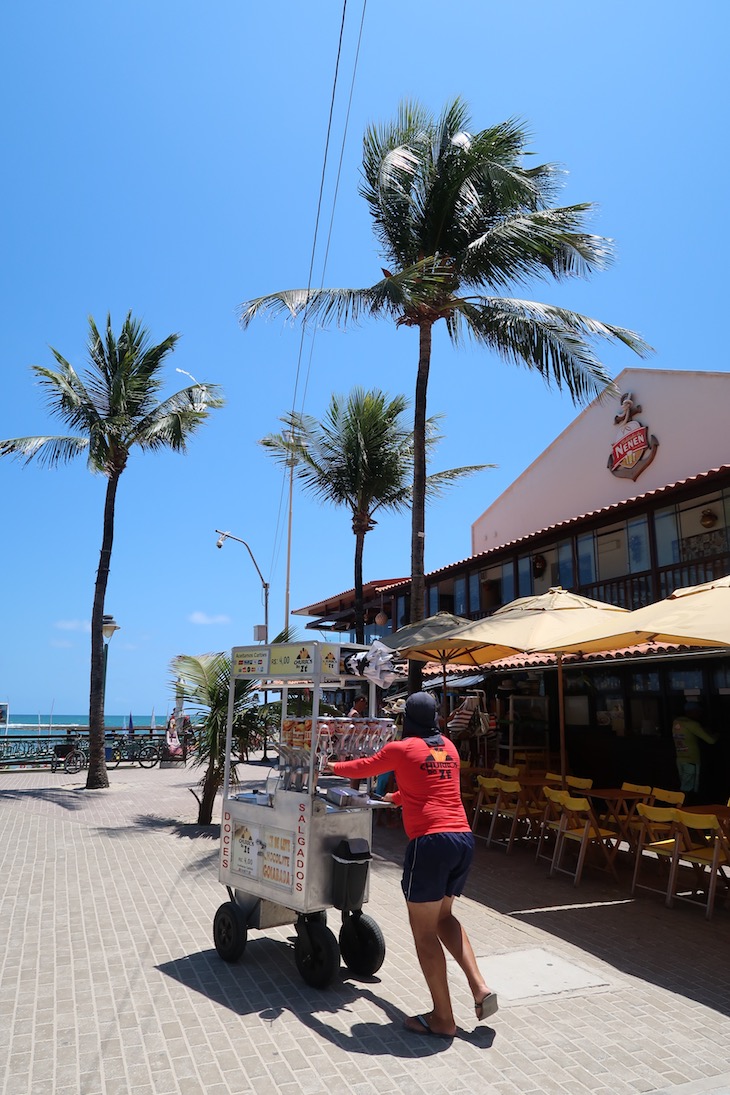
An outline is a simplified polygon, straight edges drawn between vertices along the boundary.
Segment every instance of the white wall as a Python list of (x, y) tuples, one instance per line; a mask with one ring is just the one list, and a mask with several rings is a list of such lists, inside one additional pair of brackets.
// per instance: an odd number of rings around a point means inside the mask
[(629, 391), (643, 410), (637, 417), (660, 442), (655, 458), (636, 480), (616, 478), (606, 466), (618, 431), (613, 419), (620, 409), (618, 397), (592, 403), (573, 422), (472, 525), (472, 554), (477, 554), (559, 522), (639, 495), (730, 462), (730, 373), (659, 370), (632, 368), (624, 370), (615, 380), (619, 395)]

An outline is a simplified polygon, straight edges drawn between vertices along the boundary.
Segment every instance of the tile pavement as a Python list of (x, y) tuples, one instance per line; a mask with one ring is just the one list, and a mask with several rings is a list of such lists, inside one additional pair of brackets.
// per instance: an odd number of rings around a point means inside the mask
[[(708, 925), (701, 910), (682, 905), (668, 911), (654, 894), (631, 900), (625, 878), (620, 886), (589, 870), (576, 890), (565, 876), (551, 880), (525, 849), (510, 855), (480, 845), (466, 896), (456, 904), (487, 976), (501, 995), (501, 1010), (490, 1023), (474, 1024), (469, 995), (457, 966), (449, 964), (459, 1033), (452, 1042), (409, 1035), (401, 1027), (403, 1017), (427, 1008), (427, 996), (415, 958), (399, 883), (404, 837), (401, 831), (376, 825), (369, 911), (384, 931), (388, 950), (383, 968), (372, 979), (356, 980), (346, 970), (329, 990), (313, 991), (299, 977), (292, 957), (292, 927), (250, 932), (246, 953), (235, 967), (221, 963), (212, 945), (212, 917), (226, 895), (217, 878), (217, 830), (195, 826), (194, 769), (136, 769), (112, 771), (109, 791), (85, 792), (78, 776), (38, 771), (0, 774), (0, 918), (6, 943), (0, 958), (0, 1092), (4, 1095), (226, 1095), (253, 1092), (263, 1095), (377, 1095), (392, 1091), (415, 1095), (730, 1095), (730, 912), (721, 908)], [(241, 775), (261, 784), (266, 770), (252, 764)], [(330, 924), (337, 932), (339, 915), (331, 911)]]

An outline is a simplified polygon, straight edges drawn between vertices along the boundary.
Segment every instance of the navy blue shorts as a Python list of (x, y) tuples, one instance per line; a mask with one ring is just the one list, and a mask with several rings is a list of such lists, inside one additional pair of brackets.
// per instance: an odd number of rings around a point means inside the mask
[(462, 893), (472, 861), (474, 849), (474, 837), (471, 831), (430, 834), (416, 838), (408, 843), (405, 855), (402, 888), (407, 901), (419, 903), (439, 901), (448, 896), (458, 896)]

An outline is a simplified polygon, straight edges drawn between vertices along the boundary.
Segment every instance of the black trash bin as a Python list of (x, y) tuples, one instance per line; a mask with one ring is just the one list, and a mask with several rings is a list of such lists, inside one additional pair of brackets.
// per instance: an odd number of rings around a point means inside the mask
[(371, 859), (369, 843), (365, 838), (342, 839), (332, 853), (333, 863), (333, 907), (341, 911), (346, 912), (358, 911), (362, 907), (367, 881), (369, 866)]

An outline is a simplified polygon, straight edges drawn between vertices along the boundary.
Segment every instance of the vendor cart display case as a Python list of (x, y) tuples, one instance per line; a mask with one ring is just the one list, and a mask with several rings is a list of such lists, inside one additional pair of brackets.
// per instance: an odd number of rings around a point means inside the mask
[[(386, 949), (380, 927), (361, 910), (367, 900), (373, 808), (384, 806), (335, 777), (320, 778), (326, 762), (373, 754), (396, 733), (392, 719), (320, 717), (320, 699), (323, 688), (363, 686), (363, 677), (348, 668), (348, 658), (363, 647), (307, 641), (303, 643), (234, 648), (232, 652), (219, 867), (219, 880), (228, 890), (229, 900), (219, 907), (212, 926), (216, 950), (223, 960), (235, 963), (245, 950), (249, 930), (295, 924), (294, 958), (302, 978), (313, 987), (329, 985), (343, 960), (352, 973), (368, 977), (381, 967)], [(262, 690), (275, 681), (283, 685), (278, 768), (267, 778), (265, 790), (237, 793), (231, 782), (231, 745), (236, 680), (259, 680)], [(288, 689), (305, 681), (312, 692), (312, 716), (293, 718), (287, 711)], [(343, 915), (338, 938), (327, 925), (327, 909), (336, 907)], [(374, 710), (375, 684), (369, 684), (369, 710)]]

